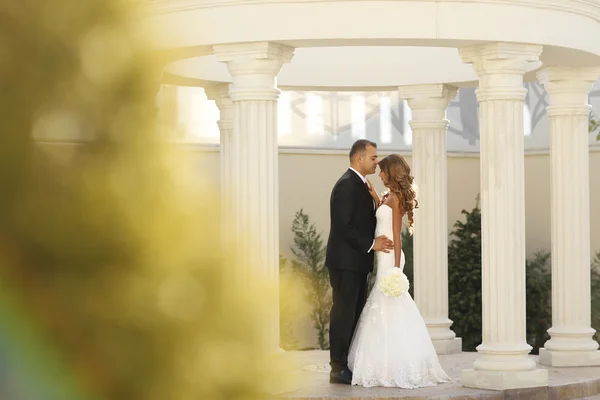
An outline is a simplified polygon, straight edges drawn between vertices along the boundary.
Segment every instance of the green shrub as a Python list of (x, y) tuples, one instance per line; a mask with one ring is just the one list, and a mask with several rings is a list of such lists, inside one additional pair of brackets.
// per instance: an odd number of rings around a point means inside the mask
[[(451, 234), (448, 251), (449, 318), (454, 322), (452, 328), (458, 337), (462, 337), (463, 351), (474, 351), (482, 341), (482, 306), (481, 291), (482, 287), (481, 274), (481, 212), (478, 200), (476, 206), (470, 211), (462, 210), (465, 221), (457, 221)], [(551, 325), (551, 281), (549, 260), (551, 255), (547, 252), (537, 252), (534, 257), (526, 262), (527, 340), (532, 347), (534, 355), (548, 338), (547, 330)], [(405, 272), (412, 283), (413, 277), (413, 264), (412, 237), (403, 232), (403, 247), (406, 259)], [(600, 279), (598, 279), (598, 306), (600, 310)], [(600, 311), (598, 317), (598, 326), (600, 326)]]
[(290, 297), (291, 293), (293, 293), (292, 287), (293, 283), (293, 277), (290, 277), (286, 270), (289, 268), (288, 263), (286, 258), (279, 256), (279, 274), (280, 278), (279, 283), (280, 327), (280, 345), (283, 350), (295, 350), (299, 349), (299, 343), (295, 335), (294, 328), (294, 320), (298, 317), (295, 308), (296, 300)]
[[(600, 122), (590, 116), (588, 128), (589, 132), (592, 133), (596, 131), (600, 126)], [(600, 133), (598, 133), (595, 140), (600, 141)]]
[(296, 258), (291, 265), (294, 272), (301, 279), (306, 290), (305, 300), (312, 306), (310, 317), (317, 332), (319, 346), (322, 350), (330, 348), (328, 339), (331, 305), (332, 307), (332, 298), (329, 280), (329, 274), (325, 264), (326, 247), (314, 224), (310, 222), (308, 215), (301, 209), (295, 215), (292, 225), (292, 231), (294, 235), (294, 245), (292, 251)]
[[(478, 199), (476, 206), (470, 211), (462, 210), (465, 221), (457, 221), (451, 234), (448, 251), (449, 318), (454, 322), (452, 328), (458, 337), (462, 337), (463, 351), (475, 351), (477, 346), (482, 342), (481, 259), (481, 212)], [(301, 262), (296, 261), (293, 268), (302, 275), (307, 288), (313, 288), (307, 298), (314, 305), (311, 317), (319, 334), (319, 342), (321, 346), (325, 343), (331, 303), (327, 270), (323, 264), (325, 249), (313, 225), (309, 223), (308, 218), (301, 210), (294, 221), (297, 249), (295, 253)], [(547, 331), (551, 326), (551, 277), (550, 252), (540, 251), (526, 261), (526, 340), (533, 347), (532, 354), (537, 354), (539, 349), (549, 338)], [(597, 252), (591, 266), (591, 293), (592, 327), (600, 332), (600, 252)], [(405, 259), (404, 271), (411, 283), (410, 294), (414, 297), (413, 238), (407, 231), (403, 231), (402, 236)], [(369, 291), (374, 284), (377, 266), (375, 261), (374, 271), (369, 277)], [(600, 344), (600, 333), (596, 333), (595, 338)], [(317, 294), (323, 298), (322, 302), (317, 301)]]
[(531, 354), (538, 354), (539, 350), (550, 337), (547, 331), (551, 326), (552, 321), (551, 310), (551, 278), (550, 253), (546, 251), (541, 251), (536, 253), (532, 259), (526, 261), (526, 334), (527, 342), (533, 347)]
[(405, 257), (405, 263), (403, 271), (409, 280), (410, 284), (409, 293), (414, 299), (414, 280), (413, 257), (413, 236), (407, 231), (409, 230), (404, 230), (401, 235), (402, 237), (402, 247)]
[(591, 324), (593, 328), (597, 331), (594, 337), (596, 341), (600, 343), (600, 274), (600, 251), (595, 254), (595, 258), (592, 260), (591, 269)]
[(452, 232), (448, 250), (449, 310), (449, 317), (453, 322), (452, 328), (458, 337), (462, 338), (463, 351), (473, 351), (482, 342), (481, 269), (481, 214), (478, 199), (475, 208), (471, 211), (462, 210), (462, 214), (467, 218), (465, 222), (457, 221)]

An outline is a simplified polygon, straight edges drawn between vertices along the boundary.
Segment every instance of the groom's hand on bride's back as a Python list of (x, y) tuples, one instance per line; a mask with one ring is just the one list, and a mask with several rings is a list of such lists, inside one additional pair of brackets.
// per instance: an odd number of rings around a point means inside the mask
[(388, 238), (384, 235), (381, 235), (375, 239), (375, 243), (373, 247), (373, 250), (388, 253), (393, 249), (393, 241)]

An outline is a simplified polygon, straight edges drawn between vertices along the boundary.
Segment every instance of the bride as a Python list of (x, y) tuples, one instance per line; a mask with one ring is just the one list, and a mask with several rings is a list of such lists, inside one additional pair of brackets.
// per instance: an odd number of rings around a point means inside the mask
[(413, 211), (418, 204), (409, 165), (401, 156), (393, 154), (379, 161), (380, 171), (379, 175), (389, 192), (380, 200), (370, 183), (369, 188), (378, 207), (376, 212), (377, 222), (375, 236), (384, 235), (393, 238), (394, 250), (388, 253), (377, 251), (377, 272), (376, 281), (360, 317), (351, 345), (348, 359), (349, 367), (352, 372), (352, 384), (367, 387), (381, 386), (386, 387), (415, 388), (430, 386), (451, 380), (440, 365), (424, 321), (408, 291), (398, 297), (389, 297), (381, 291), (380, 285), (383, 278), (395, 272), (394, 268), (403, 269), (405, 262), (401, 239), (402, 221), (403, 216), (407, 215), (409, 233), (413, 231)]

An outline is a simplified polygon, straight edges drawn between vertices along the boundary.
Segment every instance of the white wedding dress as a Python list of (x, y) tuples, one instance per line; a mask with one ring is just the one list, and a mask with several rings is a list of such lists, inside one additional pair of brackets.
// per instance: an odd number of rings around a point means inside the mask
[[(353, 374), (352, 384), (367, 387), (381, 386), (386, 387), (415, 388), (433, 386), (439, 383), (451, 381), (440, 364), (423, 319), (416, 305), (408, 292), (399, 297), (388, 297), (377, 288), (381, 280), (394, 270), (395, 259), (393, 250), (389, 253), (377, 252), (377, 272), (376, 281), (363, 310), (356, 328), (349, 353), (348, 364)], [(393, 238), (392, 225), (392, 209), (386, 205), (382, 205), (377, 210), (376, 236), (385, 235), (389, 238)], [(405, 259), (402, 251), (400, 268), (404, 269)]]

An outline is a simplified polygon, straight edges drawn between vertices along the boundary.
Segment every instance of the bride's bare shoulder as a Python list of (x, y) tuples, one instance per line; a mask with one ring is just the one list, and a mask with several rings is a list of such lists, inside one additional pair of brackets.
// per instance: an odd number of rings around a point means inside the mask
[(402, 209), (401, 203), (396, 193), (390, 191), (389, 198), (389, 204), (393, 210), (394, 210), (402, 214), (404, 214), (404, 213)]

